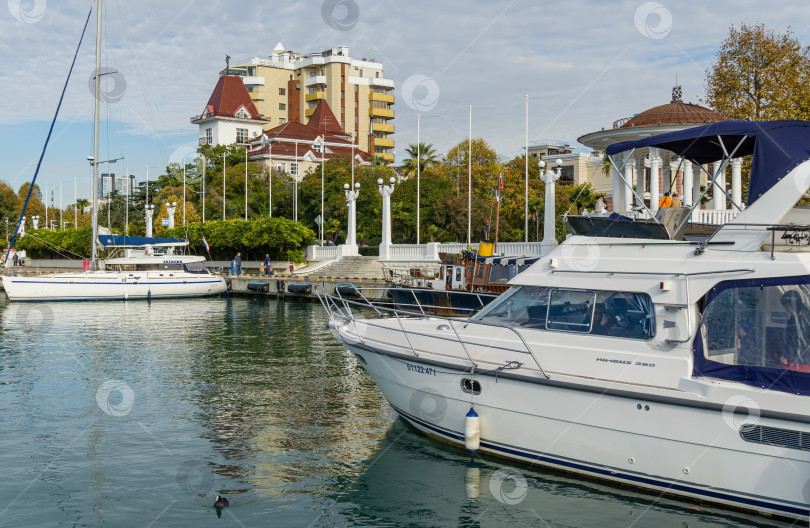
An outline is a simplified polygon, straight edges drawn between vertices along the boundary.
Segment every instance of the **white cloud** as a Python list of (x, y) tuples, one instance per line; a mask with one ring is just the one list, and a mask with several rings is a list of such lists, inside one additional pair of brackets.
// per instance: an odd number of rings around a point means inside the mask
[[(672, 14), (672, 29), (661, 39), (646, 38), (637, 30), (633, 16), (643, 1), (542, 3), (528, 0), (505, 2), (377, 2), (358, 0), (360, 18), (350, 31), (336, 31), (321, 20), (321, 2), (281, 3), (237, 1), (202, 2), (153, 0), (134, 2), (107, 0), (105, 63), (125, 75), (128, 89), (122, 101), (109, 107), (110, 119), (123, 121), (129, 134), (151, 135), (157, 125), (165, 145), (154, 144), (156, 158), (197, 134), (188, 117), (199, 113), (209, 96), (226, 53), (235, 60), (268, 54), (278, 40), (296, 51), (316, 50), (346, 44), (354, 57), (376, 57), (398, 85), (414, 73), (431, 77), (441, 89), (439, 102), (422, 120), (422, 139), (445, 151), (468, 134), (468, 105), (473, 104), (473, 135), (484, 138), (502, 153), (518, 154), (524, 141), (524, 94), (530, 94), (530, 139), (554, 138), (572, 141), (584, 133), (611, 126), (613, 121), (667, 102), (677, 73), (686, 100), (696, 101), (703, 91), (704, 71), (731, 24), (763, 22), (781, 32), (806, 6), (798, 0), (764, 12), (759, 2), (721, 1), (696, 5), (665, 0), (660, 2)], [(50, 1), (41, 20), (29, 25), (0, 10), (0, 53), (5, 58), (0, 83), (0, 125), (51, 119), (89, 3)], [(92, 19), (63, 108), (62, 121), (89, 120), (91, 98), (87, 82), (94, 68), (92, 53), (96, 33)], [(395, 137), (400, 151), (416, 137), (416, 113), (398, 100)], [(133, 62), (125, 35), (131, 37), (137, 62)], [(804, 27), (794, 28), (804, 43), (809, 39)], [(129, 24), (123, 31), (119, 9)]]

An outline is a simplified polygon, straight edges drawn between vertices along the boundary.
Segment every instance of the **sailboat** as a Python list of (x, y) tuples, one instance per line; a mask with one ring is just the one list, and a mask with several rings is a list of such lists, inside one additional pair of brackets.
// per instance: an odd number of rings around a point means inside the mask
[[(108, 259), (101, 270), (97, 270), (99, 237), (97, 197), (98, 180), (100, 99), (97, 95), (94, 104), (94, 144), (91, 211), (92, 223), (91, 270), (81, 272), (40, 275), (36, 276), (2, 275), (2, 284), (7, 296), (13, 301), (100, 300), (117, 300), (192, 297), (223, 294), (227, 288), (224, 279), (211, 273), (204, 267), (205, 257), (175, 254), (177, 247), (187, 246), (187, 241), (179, 239), (167, 239), (105, 235), (102, 242), (105, 247), (123, 251), (125, 256)], [(100, 94), (100, 64), (103, 0), (97, 0), (97, 18), (95, 94)]]

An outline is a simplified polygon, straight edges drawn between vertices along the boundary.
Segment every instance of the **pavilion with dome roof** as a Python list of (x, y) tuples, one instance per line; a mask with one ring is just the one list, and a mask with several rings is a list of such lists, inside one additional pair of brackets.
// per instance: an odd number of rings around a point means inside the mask
[[(607, 200), (612, 212), (630, 212), (641, 197), (653, 213), (658, 209), (659, 199), (666, 192), (678, 196), (684, 206), (690, 206), (701, 198), (701, 186), (707, 184), (706, 172), (673, 154), (660, 148), (651, 147), (621, 154), (616, 160), (612, 176), (612, 191)], [(670, 103), (651, 108), (633, 116), (615, 121), (612, 128), (589, 133), (578, 138), (579, 142), (593, 149), (603, 151), (610, 145), (727, 120), (723, 114), (702, 106), (682, 101), (681, 86), (674, 86)], [(731, 162), (731, 196), (734, 202), (741, 203), (741, 176), (742, 158), (733, 158)], [(719, 216), (735, 216), (738, 211), (728, 211), (726, 196), (718, 188), (709, 204), (708, 211), (727, 212)], [(721, 173), (715, 185), (726, 189), (726, 176)], [(693, 220), (700, 221), (696, 216), (707, 216), (696, 211)], [(713, 168), (715, 172), (721, 168), (719, 163)], [(634, 188), (637, 195), (634, 200)]]

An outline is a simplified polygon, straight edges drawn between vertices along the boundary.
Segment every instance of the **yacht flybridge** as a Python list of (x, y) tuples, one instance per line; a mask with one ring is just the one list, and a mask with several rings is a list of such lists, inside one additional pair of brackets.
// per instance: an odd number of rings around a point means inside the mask
[(205, 257), (177, 254), (175, 249), (188, 245), (185, 240), (107, 235), (100, 235), (99, 240), (105, 248), (123, 252), (122, 256), (110, 258), (104, 261), (104, 270), (31, 276), (23, 275), (6, 275), (2, 277), (4, 289), (11, 301), (93, 300), (155, 299), (217, 295), (224, 293), (227, 287), (223, 278), (209, 273), (204, 264)]
[[(368, 371), (399, 416), (426, 434), (481, 452), (665, 493), (783, 517), (807, 520), (810, 502), (810, 210), (794, 207), (810, 186), (810, 121), (745, 122), (729, 121), (611, 146), (610, 155), (655, 145), (701, 165), (752, 155), (748, 205), (732, 221), (721, 226), (690, 225), (688, 209), (642, 219), (618, 217), (584, 222), (576, 234), (510, 281), (511, 288), (475, 315), (463, 320), (387, 310), (319, 292), (335, 333)], [(713, 184), (721, 170), (708, 176)]]

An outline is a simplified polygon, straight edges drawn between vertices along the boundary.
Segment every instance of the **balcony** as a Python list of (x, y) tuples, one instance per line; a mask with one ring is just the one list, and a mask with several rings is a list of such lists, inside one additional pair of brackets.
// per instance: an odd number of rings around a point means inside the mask
[(370, 86), (376, 86), (391, 89), (393, 89), (395, 85), (393, 79), (377, 78), (370, 78)]
[(374, 155), (381, 156), (385, 161), (389, 162), (393, 162), (394, 160), (394, 154), (392, 153), (384, 153), (380, 154), (376, 154)]
[(242, 78), (244, 85), (265, 85), (265, 78), (260, 76), (244, 76)]
[(314, 112), (315, 112), (316, 108), (307, 108), (305, 111), (305, 116), (307, 117), (311, 117)]
[(371, 107), (369, 111), (372, 117), (378, 117), (388, 119), (394, 118), (394, 110), (390, 109)]
[(395, 125), (391, 124), (386, 124), (372, 123), (372, 131), (375, 132), (391, 134), (395, 132)]
[(249, 92), (249, 94), (252, 100), (256, 101), (259, 100), (263, 100), (263, 97), (260, 92)]
[(382, 138), (374, 138), (374, 146), (377, 147), (394, 147), (395, 142), (394, 139)]
[(369, 94), (369, 101), (378, 101), (385, 102), (390, 104), (394, 104), (395, 98), (393, 94), (383, 93), (377, 93), (373, 92)]
[(307, 87), (315, 85), (326, 85), (326, 76), (315, 76), (306, 79), (304, 84), (306, 88)]
[(306, 94), (305, 97), (305, 101), (308, 102), (321, 100), (326, 98), (326, 93), (323, 91), (314, 91), (316, 92)]

